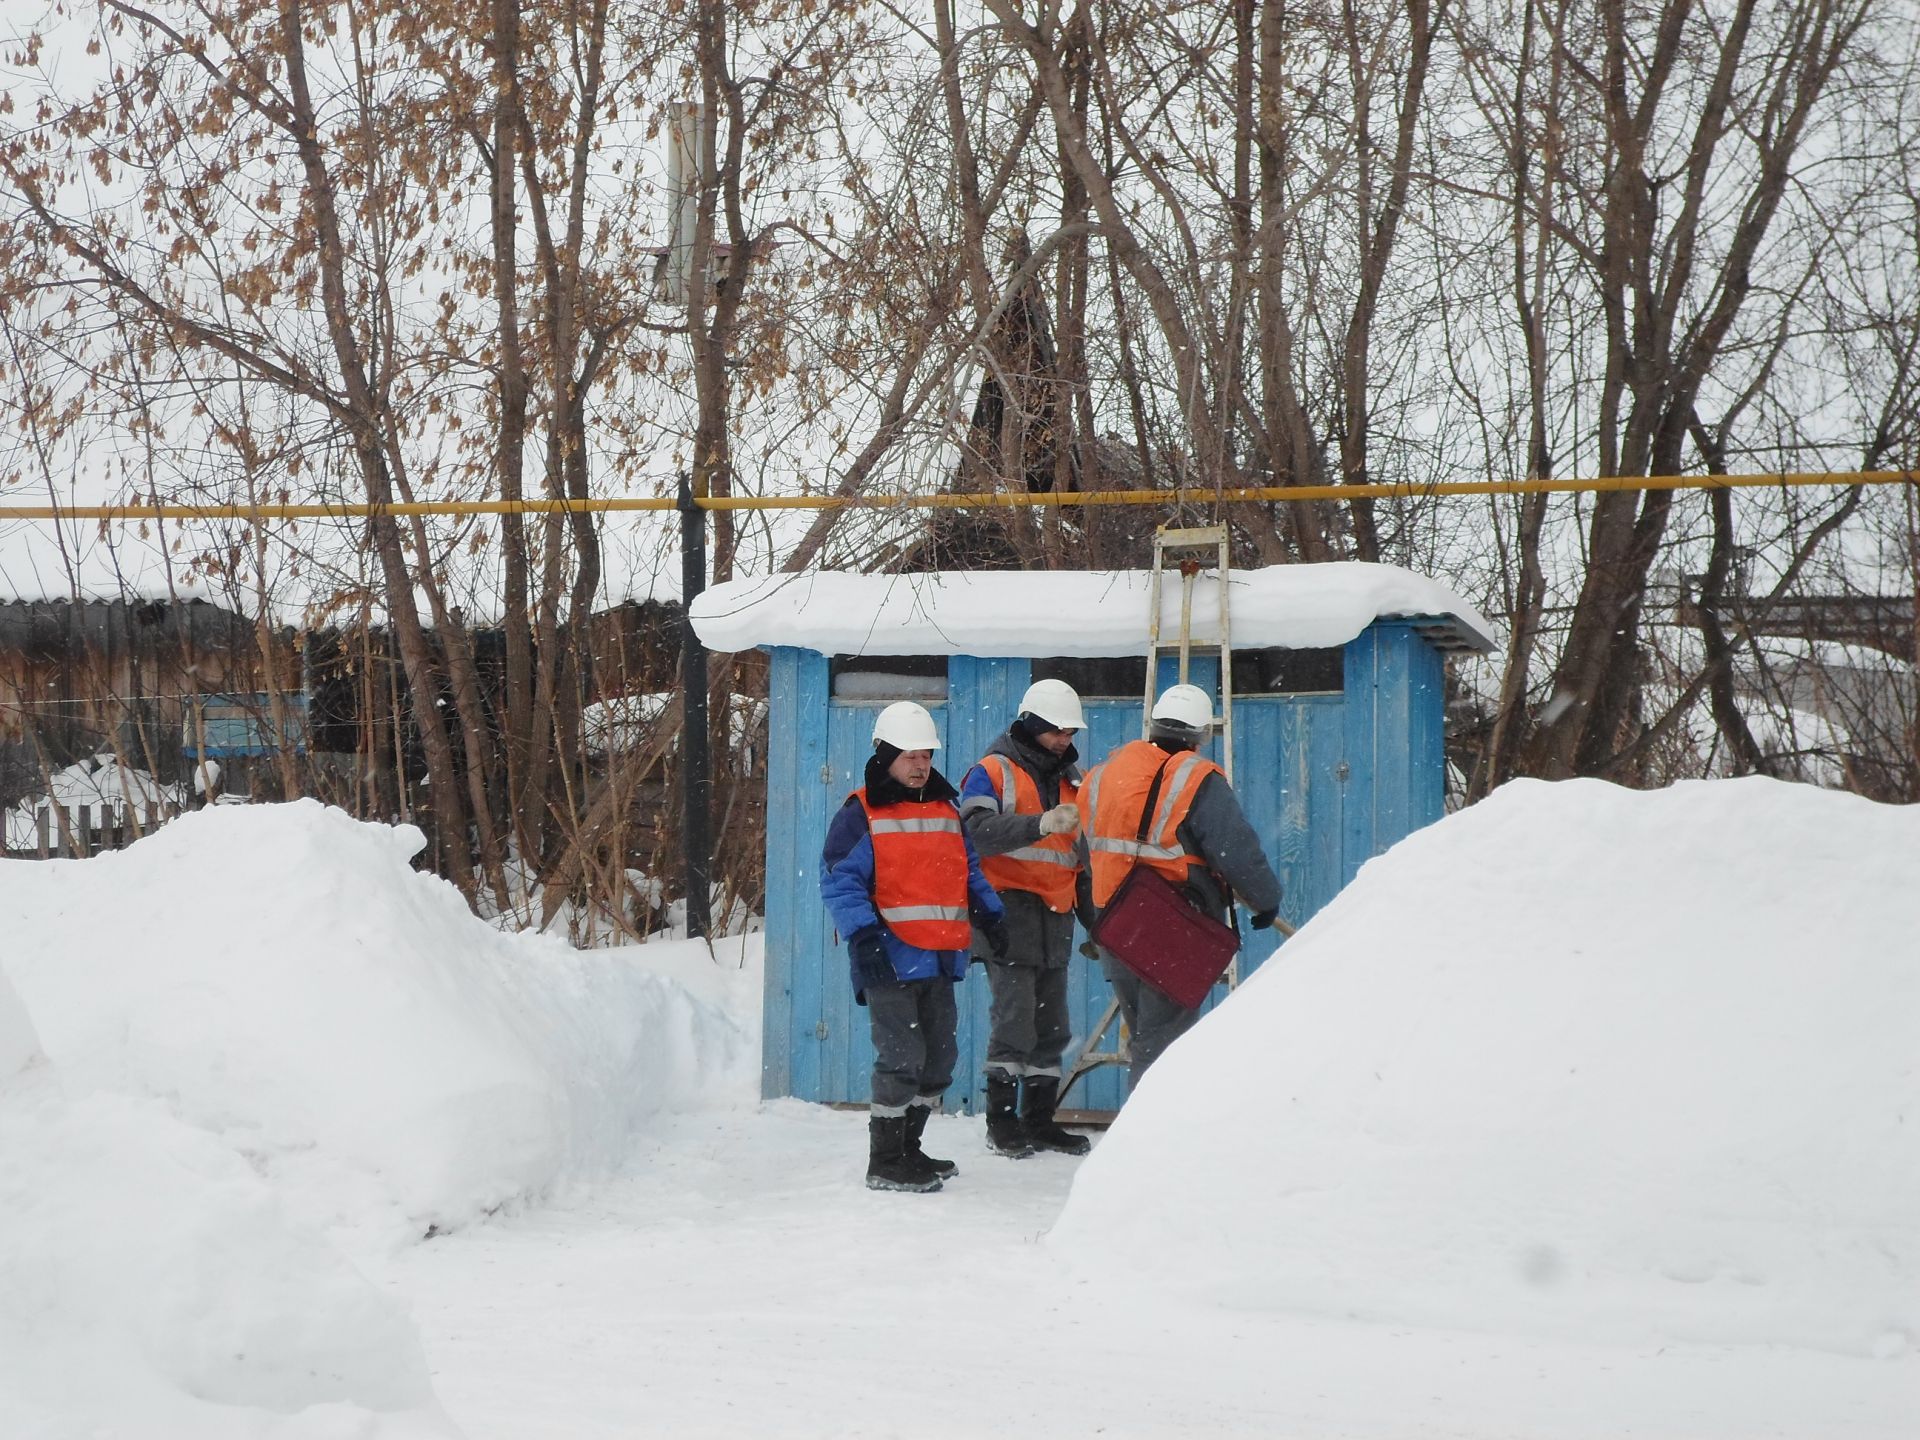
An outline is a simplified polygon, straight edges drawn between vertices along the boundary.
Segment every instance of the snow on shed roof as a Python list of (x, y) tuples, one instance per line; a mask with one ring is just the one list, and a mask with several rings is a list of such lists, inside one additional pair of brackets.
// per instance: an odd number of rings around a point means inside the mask
[[(829, 654), (1117, 657), (1145, 651), (1149, 572), (1143, 571), (945, 572), (871, 575), (826, 571), (731, 581), (708, 589), (692, 605), (691, 620), (704, 645), (721, 652), (787, 644)], [(1380, 617), (1421, 617), (1434, 622), (1422, 630), (1441, 649), (1491, 650), (1491, 625), (1471, 604), (1433, 579), (1390, 565), (1345, 562), (1315, 565), (1288, 565), (1232, 572), (1230, 621), (1234, 648), (1329, 648), (1346, 644)], [(1194, 584), (1193, 633), (1196, 644), (1217, 642), (1217, 579), (1203, 574)], [(1171, 571), (1162, 585), (1162, 635), (1178, 635), (1180, 581)]]

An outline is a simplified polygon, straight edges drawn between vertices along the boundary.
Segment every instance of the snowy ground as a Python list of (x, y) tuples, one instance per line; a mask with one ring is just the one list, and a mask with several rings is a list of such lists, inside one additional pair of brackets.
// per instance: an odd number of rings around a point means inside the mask
[(424, 1335), (438, 1395), (472, 1440), (590, 1440), (618, 1436), (902, 1437), (1087, 1436), (1526, 1440), (1640, 1437), (1910, 1440), (1920, 1428), (1920, 1375), (1913, 1364), (1779, 1348), (1678, 1346), (1607, 1347), (1321, 1319), (1181, 1302), (1158, 1290), (1080, 1273), (1053, 1256), (1041, 1238), (1065, 1198), (1078, 1162), (1055, 1156), (1013, 1163), (987, 1154), (979, 1121), (947, 1117), (929, 1131), (963, 1172), (935, 1197), (875, 1195), (858, 1186), (864, 1119), (785, 1101), (761, 1111), (674, 1122), (631, 1178), (404, 1252), (385, 1275), (389, 1290), (408, 1299)]
[(962, 1174), (931, 1197), (864, 1190), (864, 1116), (755, 1098), (759, 939), (587, 953), (475, 922), (448, 886), (407, 868), (418, 832), (357, 824), (312, 804), (199, 812), (122, 852), (86, 861), (0, 863), (0, 1438), (419, 1440), (621, 1436), (1184, 1436), (1912, 1440), (1920, 1425), (1920, 1139), (1915, 1130), (1920, 969), (1910, 898), (1920, 814), (1770, 782), (1725, 782), (1639, 796), (1592, 784), (1514, 787), (1396, 847), (1162, 1063), (1087, 1161), (990, 1157), (977, 1118), (938, 1116), (927, 1138)]

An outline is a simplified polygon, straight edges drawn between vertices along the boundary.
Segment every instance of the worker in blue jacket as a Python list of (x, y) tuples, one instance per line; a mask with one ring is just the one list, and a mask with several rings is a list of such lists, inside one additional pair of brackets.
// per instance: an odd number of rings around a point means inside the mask
[(880, 712), (863, 788), (854, 792), (830, 824), (822, 855), (821, 896), (839, 934), (848, 940), (855, 1000), (867, 1007), (874, 1048), (867, 1183), (872, 1189), (937, 1190), (958, 1166), (926, 1155), (921, 1143), (930, 1113), (940, 1106), (957, 1064), (955, 983), (966, 975), (975, 926), (1003, 956), (1008, 941), (1004, 909), (961, 825), (954, 788), (931, 764), (940, 743), (931, 715), (918, 704), (899, 702)]

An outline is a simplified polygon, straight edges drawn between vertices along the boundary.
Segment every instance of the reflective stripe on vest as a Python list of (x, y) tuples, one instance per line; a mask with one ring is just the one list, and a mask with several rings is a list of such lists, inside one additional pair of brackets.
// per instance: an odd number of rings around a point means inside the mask
[(874, 908), (881, 919), (900, 940), (924, 950), (965, 950), (971, 945), (972, 931), (969, 919), (967, 850), (957, 812), (949, 801), (905, 802), (879, 807), (871, 806), (864, 789), (854, 792), (865, 812), (874, 853)]
[(887, 818), (877, 819), (869, 815), (869, 833), (903, 834), (960, 833), (961, 826), (957, 816), (945, 817), (894, 819)]
[[(1116, 751), (1090, 774), (1081, 793), (1082, 820), (1088, 835), (1094, 904), (1106, 906), (1133, 865), (1146, 864), (1181, 884), (1201, 858), (1187, 854), (1177, 835), (1203, 782), (1220, 767), (1196, 752), (1184, 752), (1173, 758), (1148, 741), (1134, 741)], [(1155, 773), (1165, 765), (1160, 794), (1144, 838), (1138, 840), (1142, 815)]]
[[(1063, 914), (1072, 911), (1079, 864), (1073, 835), (1043, 835), (1035, 842), (998, 855), (982, 857), (982, 873), (997, 891), (1018, 890), (1036, 895), (1052, 911)], [(980, 763), (998, 798), (1000, 812), (1037, 816), (1043, 813), (1040, 793), (1032, 775), (1005, 755), (994, 754), (983, 757)], [(1075, 803), (1079, 788), (1063, 775), (1060, 788), (1061, 802)]]
[(968, 909), (964, 906), (915, 905), (905, 906), (879, 907), (878, 912), (889, 925), (896, 927), (901, 923), (930, 920), (935, 921), (964, 921), (968, 919)]

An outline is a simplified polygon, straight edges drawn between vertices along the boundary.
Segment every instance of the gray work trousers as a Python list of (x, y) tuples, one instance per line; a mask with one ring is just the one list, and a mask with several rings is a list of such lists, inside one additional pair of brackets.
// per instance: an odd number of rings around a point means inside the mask
[(984, 1069), (1013, 1076), (1061, 1076), (1061, 1060), (1073, 1033), (1068, 1008), (1068, 970), (1066, 966), (1045, 967), (987, 961), (986, 965), (991, 993), (990, 1036)]
[(1130, 1032), (1129, 1094), (1137, 1085), (1142, 1075), (1168, 1046), (1194, 1025), (1202, 1011), (1184, 1008), (1155, 987), (1142, 980), (1116, 958), (1103, 950), (1100, 960)]
[(914, 1104), (937, 1109), (952, 1080), (957, 1060), (955, 982), (944, 977), (925, 980), (867, 985), (865, 993), (875, 1056), (871, 1082), (871, 1114), (883, 1116), (903, 1115)]

